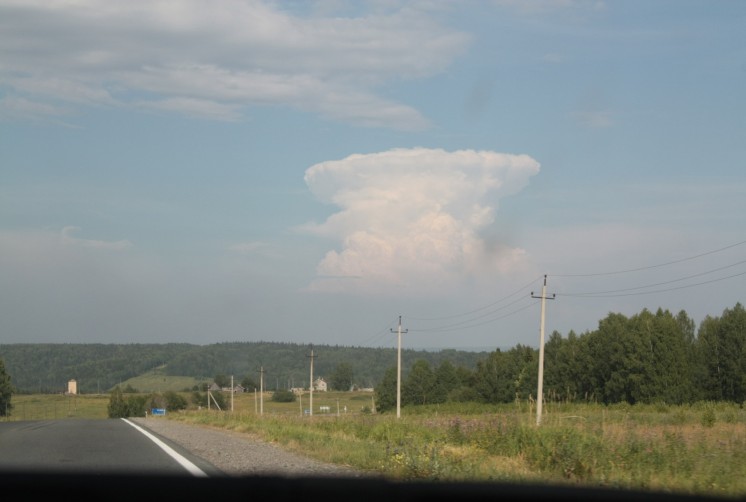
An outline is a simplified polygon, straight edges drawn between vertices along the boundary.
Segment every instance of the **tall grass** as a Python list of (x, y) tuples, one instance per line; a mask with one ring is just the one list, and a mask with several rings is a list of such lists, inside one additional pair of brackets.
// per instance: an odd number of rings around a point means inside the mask
[(648, 405), (643, 406), (561, 405), (550, 406), (538, 427), (532, 410), (524, 403), (498, 406), (471, 404), (406, 408), (401, 419), (388, 415), (351, 414), (342, 416), (300, 416), (293, 414), (209, 413), (204, 410), (172, 414), (173, 419), (215, 425), (253, 434), (324, 461), (348, 465), (370, 473), (403, 480), (500, 481), (584, 485), (742, 498), (746, 493), (746, 412), (737, 405), (722, 403), (702, 403), (686, 406)]

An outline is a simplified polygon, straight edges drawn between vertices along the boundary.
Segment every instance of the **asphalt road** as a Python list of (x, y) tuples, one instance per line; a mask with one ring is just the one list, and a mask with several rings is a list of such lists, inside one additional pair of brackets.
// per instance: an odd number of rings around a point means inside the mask
[(173, 443), (150, 432), (127, 420), (118, 419), (98, 420), (67, 420), (0, 422), (0, 471), (93, 474), (184, 476), (206, 477), (223, 475), (218, 469)]

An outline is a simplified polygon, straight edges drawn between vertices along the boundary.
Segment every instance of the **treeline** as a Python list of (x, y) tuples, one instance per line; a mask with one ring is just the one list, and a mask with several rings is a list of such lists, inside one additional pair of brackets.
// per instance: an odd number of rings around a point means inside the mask
[[(203, 380), (213, 380), (220, 375), (234, 376), (236, 382), (259, 381), (259, 371), (263, 369), (265, 389), (272, 390), (294, 387), (307, 387), (309, 383), (310, 346), (306, 344), (263, 342), (231, 342), (206, 345), (182, 344), (14, 344), (0, 345), (0, 355), (16, 393), (57, 393), (66, 391), (68, 380), (76, 379), (79, 392), (86, 394), (109, 392), (132, 377), (154, 373), (176, 376), (188, 376)], [(353, 383), (359, 387), (372, 387), (381, 379), (386, 368), (396, 360), (396, 349), (314, 345), (314, 377), (332, 377), (344, 363), (351, 367)], [(435, 352), (406, 349), (402, 351), (403, 364), (409, 366), (416, 360), (425, 360), (434, 365), (446, 360), (467, 368), (475, 368), (478, 360), (486, 356), (487, 352), (458, 351), (449, 349)]]
[[(610, 314), (600, 322), (598, 329), (578, 335), (571, 331), (566, 338), (556, 332), (552, 333), (545, 345), (544, 378), (544, 399), (557, 401), (615, 403), (656, 403), (679, 404), (700, 401), (729, 401), (743, 404), (746, 399), (746, 312), (739, 302), (734, 308), (725, 310), (720, 317), (706, 317), (697, 330), (693, 320), (682, 310), (677, 316), (660, 309), (655, 313), (645, 310), (630, 317), (619, 314)], [(519, 345), (507, 351), (497, 350), (478, 362), (473, 372), (445, 363), (434, 367), (426, 361), (416, 361), (402, 382), (401, 405), (431, 404), (440, 402), (476, 400), (495, 403), (535, 399), (537, 391), (539, 350)], [(396, 367), (390, 367), (376, 389), (378, 411), (386, 411), (396, 406)]]
[[(675, 315), (660, 309), (656, 313), (646, 310), (630, 317), (613, 312), (599, 322), (598, 329), (581, 334), (553, 332), (545, 344), (544, 398), (548, 400), (611, 403), (684, 403), (706, 400), (743, 403), (746, 399), (746, 312), (739, 302), (718, 317), (707, 316), (698, 326), (683, 310)], [(309, 386), (310, 345), (268, 342), (228, 342), (202, 346), (189, 344), (0, 344), (0, 356), (16, 393), (63, 392), (69, 379), (76, 379), (80, 393), (108, 392), (130, 378), (150, 372), (208, 380), (227, 375), (235, 376), (237, 382), (258, 380), (261, 369), (266, 391)], [(403, 405), (474, 400), (499, 403), (536, 398), (539, 350), (519, 344), (511, 349), (486, 352), (443, 350), (438, 352), (402, 350), (402, 401)], [(314, 345), (314, 376), (376, 389), (378, 410), (392, 409), (396, 402), (396, 349)]]

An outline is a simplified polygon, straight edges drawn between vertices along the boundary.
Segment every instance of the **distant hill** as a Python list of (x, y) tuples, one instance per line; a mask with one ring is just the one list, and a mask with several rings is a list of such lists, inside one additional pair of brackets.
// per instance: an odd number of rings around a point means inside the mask
[[(150, 381), (157, 381), (157, 376), (188, 377), (185, 382), (210, 380), (217, 375), (233, 376), (237, 384), (246, 376), (258, 382), (260, 369), (264, 370), (265, 388), (270, 389), (308, 386), (310, 374), (310, 349), (308, 345), (273, 342), (231, 342), (206, 345), (180, 344), (0, 344), (0, 357), (4, 362), (12, 384), (21, 393), (53, 393), (66, 391), (68, 380), (75, 379), (80, 393), (94, 393), (107, 392), (116, 386), (134, 377), (143, 377)], [(361, 387), (374, 387), (382, 378), (387, 368), (396, 366), (396, 349), (314, 345), (314, 378), (331, 374), (340, 363), (352, 365), (354, 383)], [(488, 353), (449, 349), (437, 351), (402, 349), (402, 369), (405, 374), (416, 360), (422, 359), (435, 366), (446, 360), (458, 367), (473, 369), (478, 361), (485, 358)]]

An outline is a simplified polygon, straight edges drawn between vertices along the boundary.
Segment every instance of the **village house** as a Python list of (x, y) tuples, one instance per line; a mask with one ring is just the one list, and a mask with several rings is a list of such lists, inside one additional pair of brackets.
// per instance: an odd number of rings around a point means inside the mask
[(314, 390), (324, 392), (328, 391), (327, 390), (327, 383), (323, 378), (319, 377), (314, 382), (313, 386)]

